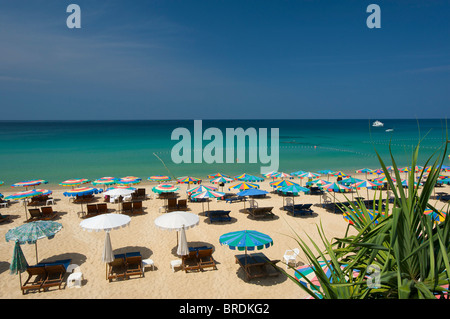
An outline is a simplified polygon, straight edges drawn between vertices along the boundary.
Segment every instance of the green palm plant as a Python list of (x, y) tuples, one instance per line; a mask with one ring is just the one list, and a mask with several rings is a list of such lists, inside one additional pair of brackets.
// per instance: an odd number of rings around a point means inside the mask
[[(449, 253), (450, 249), (450, 218), (446, 218), (442, 223), (435, 223), (423, 212), (428, 208), (438, 212), (436, 208), (428, 203), (437, 180), (447, 149), (447, 142), (425, 162), (424, 168), (434, 159), (429, 175), (422, 187), (414, 185), (414, 170), (408, 174), (408, 189), (394, 182), (378, 152), (377, 156), (388, 180), (388, 185), (394, 196), (392, 204), (388, 199), (383, 200), (381, 191), (373, 201), (373, 213), (366, 208), (363, 202), (354, 203), (350, 201), (343, 212), (351, 221), (343, 238), (336, 238), (330, 242), (326, 237), (321, 224), (318, 228), (322, 248), (309, 237), (315, 252), (297, 234), (294, 238), (306, 256), (308, 264), (312, 266), (320, 285), (320, 289), (312, 289), (312, 282), (301, 274), (297, 274), (309, 285), (302, 285), (293, 276), (287, 275), (311, 296), (315, 298), (398, 298), (402, 299), (427, 298), (436, 298), (436, 294), (447, 294), (450, 281)], [(411, 167), (416, 167), (420, 145), (420, 141), (412, 153)], [(401, 180), (400, 173), (390, 148), (393, 171), (397, 181)], [(327, 277), (320, 263), (324, 263), (331, 269), (331, 275)], [(349, 234), (350, 226), (357, 232), (353, 235)], [(423, 170), (418, 179), (423, 179)]]

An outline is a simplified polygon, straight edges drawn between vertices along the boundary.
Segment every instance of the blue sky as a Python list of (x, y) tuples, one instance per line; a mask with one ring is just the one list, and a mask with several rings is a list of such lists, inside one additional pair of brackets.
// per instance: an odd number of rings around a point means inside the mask
[[(171, 119), (348, 118), (436, 118), (450, 116), (450, 1), (372, 1), (350, 0), (340, 1), (190, 0), (122, 1), (0, 0), (0, 119), (10, 120), (99, 119)], [(367, 6), (373, 2), (381, 7), (381, 29), (370, 29), (366, 26)], [(66, 8), (73, 2), (81, 7), (81, 29), (68, 29)]]

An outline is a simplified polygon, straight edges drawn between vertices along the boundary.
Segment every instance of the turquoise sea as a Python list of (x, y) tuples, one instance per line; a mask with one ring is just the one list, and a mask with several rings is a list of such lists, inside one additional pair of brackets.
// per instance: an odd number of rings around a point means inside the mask
[[(4, 188), (14, 183), (30, 179), (46, 179), (51, 186), (70, 178), (88, 178), (93, 180), (105, 176), (123, 177), (131, 175), (141, 177), (144, 181), (150, 175), (193, 176), (205, 179), (208, 174), (220, 172), (232, 175), (247, 173), (259, 175), (262, 163), (244, 163), (244, 159), (239, 159), (239, 163), (214, 164), (175, 164), (171, 157), (171, 150), (179, 141), (171, 139), (172, 130), (183, 127), (193, 132), (194, 120), (173, 120), (161, 121), (144, 120), (140, 121), (0, 121), (0, 180), (5, 182)], [(433, 119), (408, 120), (390, 119), (379, 119), (385, 124), (382, 128), (370, 126), (373, 120), (321, 120), (203, 120), (203, 130), (211, 127), (218, 128), (225, 133), (225, 128), (267, 128), (270, 138), (270, 128), (279, 128), (279, 170), (288, 173), (300, 170), (313, 171), (325, 169), (342, 170), (348, 173), (361, 168), (379, 168), (380, 164), (374, 151), (375, 147), (390, 166), (388, 149), (389, 142), (399, 167), (409, 165), (413, 147), (423, 137), (419, 165), (423, 165), (424, 161), (445, 141), (445, 120)], [(211, 142), (203, 141), (203, 147)], [(447, 157), (444, 164), (449, 165)], [(386, 132), (391, 127), (393, 132)]]

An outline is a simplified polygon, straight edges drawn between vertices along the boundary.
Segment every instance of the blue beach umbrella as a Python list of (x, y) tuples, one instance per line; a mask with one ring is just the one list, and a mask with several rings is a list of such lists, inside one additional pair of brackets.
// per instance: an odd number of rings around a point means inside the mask
[(237, 180), (248, 182), (260, 182), (264, 181), (264, 178), (252, 175), (246, 173), (233, 177)]
[(21, 225), (8, 231), (5, 236), (6, 242), (12, 241), (16, 241), (20, 244), (35, 244), (36, 256), (36, 263), (38, 263), (37, 240), (45, 238), (52, 239), (58, 231), (59, 232), (62, 228), (62, 224), (52, 221), (48, 221), (38, 220)]
[(260, 250), (264, 248), (268, 248), (273, 245), (273, 241), (271, 237), (263, 233), (253, 230), (241, 230), (227, 233), (220, 236), (219, 241), (221, 245), (226, 245), (232, 250), (245, 251), (246, 254), (248, 250), (252, 251), (256, 249)]
[(244, 190), (237, 193), (236, 195), (241, 197), (248, 196), (255, 196), (268, 194), (268, 192), (264, 190), (256, 189), (246, 189), (248, 190)]

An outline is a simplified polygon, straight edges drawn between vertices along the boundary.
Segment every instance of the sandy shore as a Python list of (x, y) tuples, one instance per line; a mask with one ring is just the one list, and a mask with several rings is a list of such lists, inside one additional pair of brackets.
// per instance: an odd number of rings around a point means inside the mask
[[(220, 235), (232, 231), (248, 229), (257, 230), (271, 236), (274, 242), (272, 247), (261, 251), (271, 259), (281, 259), (286, 249), (298, 247), (292, 229), (306, 241), (308, 235), (319, 243), (316, 226), (321, 222), (329, 239), (343, 236), (348, 225), (341, 215), (328, 212), (321, 207), (313, 206), (314, 214), (310, 217), (293, 217), (280, 209), (284, 198), (272, 193), (266, 199), (257, 199), (259, 206), (274, 206), (275, 219), (255, 220), (240, 211), (243, 207), (243, 202), (228, 203), (214, 200), (210, 202), (210, 209), (224, 209), (231, 210), (232, 222), (219, 222), (211, 224), (203, 213), (201, 203), (187, 203), (191, 213), (199, 214), (201, 224), (187, 231), (187, 239), (190, 246), (208, 245), (214, 248), (213, 256), (217, 263), (217, 270), (209, 269), (203, 272), (186, 273), (178, 268), (174, 273), (170, 266), (170, 261), (180, 258), (176, 255), (177, 243), (176, 232), (161, 230), (155, 226), (154, 220), (163, 213), (159, 213), (159, 207), (163, 206), (163, 200), (153, 197), (143, 202), (145, 214), (138, 216), (132, 216), (130, 226), (110, 232), (114, 253), (140, 251), (144, 258), (150, 258), (154, 261), (155, 269), (147, 268), (144, 277), (109, 283), (105, 276), (105, 265), (101, 259), (105, 236), (104, 232), (84, 232), (79, 225), (83, 219), (78, 214), (81, 210), (80, 205), (74, 204), (62, 194), (66, 189), (54, 189), (47, 187), (53, 190), (53, 197), (57, 200), (52, 208), (60, 214), (55, 220), (63, 224), (63, 228), (52, 240), (42, 239), (38, 241), (38, 254), (40, 262), (67, 258), (71, 258), (72, 262), (79, 265), (84, 277), (83, 285), (80, 289), (63, 287), (63, 289), (52, 288), (45, 292), (30, 292), (23, 296), (19, 286), (19, 275), (10, 275), (9, 270), (14, 243), (5, 241), (5, 235), (8, 230), (23, 224), (25, 217), (24, 207), (18, 203), (14, 203), (9, 207), (0, 209), (3, 215), (11, 215), (12, 222), (0, 225), (1, 240), (0, 245), (0, 298), (26, 299), (47, 298), (67, 298), (71, 299), (88, 298), (164, 298), (185, 299), (194, 298), (223, 299), (227, 298), (238, 299), (254, 298), (259, 299), (296, 299), (305, 297), (306, 293), (284, 275), (247, 281), (243, 272), (235, 262), (234, 256), (237, 252), (219, 244)], [(22, 248), (29, 265), (35, 264), (35, 245), (23, 244)], [(301, 195), (295, 199), (295, 203), (320, 203), (320, 196)], [(147, 194), (153, 194), (151, 189), (155, 183), (146, 182), (136, 186), (146, 189)], [(181, 184), (178, 198), (186, 198), (185, 190), (193, 186)], [(6, 196), (18, 190), (3, 186), (0, 191)], [(261, 184), (261, 189), (271, 191), (268, 179)], [(118, 204), (108, 204), (108, 207), (118, 214)], [(302, 254), (297, 260), (299, 266), (306, 261)], [(446, 186), (435, 191), (450, 192), (450, 186)], [(445, 203), (433, 200), (438, 208), (442, 208)], [(367, 190), (361, 189), (359, 194), (367, 198)], [(96, 194), (96, 202), (103, 202), (103, 197)], [(364, 174), (355, 174), (354, 177), (365, 178)], [(343, 200), (343, 194), (336, 194), (337, 198)], [(373, 197), (374, 191), (369, 190), (369, 198)], [(28, 277), (25, 272), (22, 276), (22, 282)], [(235, 183), (225, 185), (224, 190), (228, 191), (227, 187)], [(288, 273), (293, 274), (293, 270), (289, 268)], [(207, 180), (203, 184), (212, 185)]]

